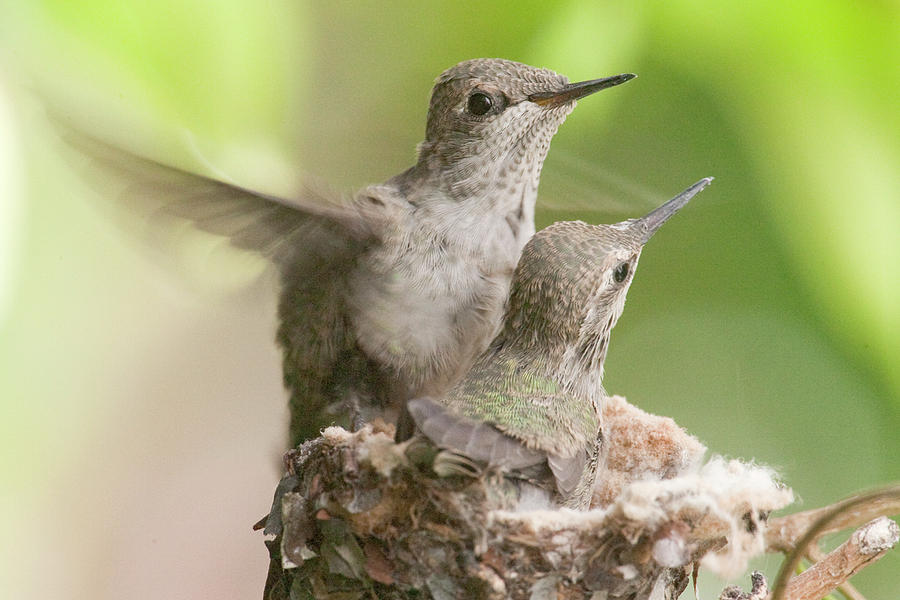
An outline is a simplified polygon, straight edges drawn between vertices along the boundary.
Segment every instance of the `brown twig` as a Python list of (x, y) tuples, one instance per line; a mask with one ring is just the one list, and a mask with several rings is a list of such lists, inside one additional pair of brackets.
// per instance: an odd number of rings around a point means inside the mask
[(900, 539), (900, 527), (894, 522), (886, 517), (879, 517), (855, 531), (845, 543), (826, 555), (823, 559), (790, 580), (785, 587), (784, 596), (785, 600), (820, 599), (864, 567), (880, 559)]
[[(800, 537), (812, 527), (814, 523), (833, 510), (836, 505), (833, 505), (769, 519), (766, 535), (767, 552), (780, 552), (787, 553), (795, 548)], [(879, 516), (900, 514), (900, 496), (887, 495), (877, 492), (870, 495), (868, 500), (839, 513), (831, 523), (819, 532), (818, 537), (844, 529), (859, 527)], [(882, 491), (889, 491), (894, 488), (886, 488)]]
[[(867, 600), (849, 581), (845, 581), (836, 587), (848, 600)], [(826, 553), (822, 551), (815, 542), (807, 548), (805, 558), (812, 564), (817, 563), (821, 561), (826, 557)]]
[[(781, 545), (769, 545), (778, 549), (791, 547), (772, 588), (771, 600), (798, 600), (808, 598), (820, 598), (866, 565), (878, 559), (897, 542), (900, 531), (895, 523), (883, 517), (875, 520), (856, 531), (847, 542), (827, 555), (824, 559), (794, 578), (790, 577), (811, 544), (825, 534), (847, 526), (864, 514), (871, 515), (875, 507), (890, 514), (896, 510), (900, 499), (900, 484), (850, 498), (826, 508), (799, 514), (804, 516), (795, 522), (812, 521), (799, 541), (792, 543), (796, 536), (790, 527), (781, 531)], [(890, 534), (886, 537), (874, 535), (886, 531)]]

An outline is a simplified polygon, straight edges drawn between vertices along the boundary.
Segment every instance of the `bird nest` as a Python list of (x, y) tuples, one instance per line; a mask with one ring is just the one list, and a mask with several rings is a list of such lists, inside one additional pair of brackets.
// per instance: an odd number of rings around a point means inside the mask
[(493, 469), (473, 469), (469, 475), (438, 476), (434, 470), (442, 454), (421, 439), (395, 445), (390, 425), (372, 424), (353, 434), (335, 426), (285, 456), (287, 475), (280, 484), (265, 530), (276, 537), (267, 542), (272, 560), (266, 587), (266, 599), (299, 598), (353, 599), (358, 598), (527, 598), (531, 600), (581, 598), (675, 598), (686, 588), (691, 572), (700, 565), (727, 576), (743, 570), (749, 558), (764, 551), (767, 515), (793, 501), (791, 490), (779, 483), (771, 469), (744, 462), (714, 457), (704, 463), (705, 447), (669, 419), (651, 415), (627, 403), (622, 397), (609, 398), (603, 413), (608, 456), (598, 476), (590, 511), (533, 507), (510, 476)]

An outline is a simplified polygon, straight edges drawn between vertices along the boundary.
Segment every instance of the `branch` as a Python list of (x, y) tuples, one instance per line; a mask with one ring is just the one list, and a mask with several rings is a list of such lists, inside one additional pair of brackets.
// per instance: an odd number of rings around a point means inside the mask
[[(836, 588), (844, 595), (847, 600), (867, 600), (849, 581), (843, 581)], [(817, 563), (823, 560), (827, 555), (821, 550), (817, 544), (813, 544), (807, 548), (805, 558), (811, 563)]]
[[(860, 518), (870, 518), (874, 514), (891, 514), (897, 511), (900, 500), (900, 485), (852, 497), (829, 507), (804, 513), (794, 522), (781, 523), (784, 527), (777, 545), (781, 547), (791, 547), (772, 588), (771, 600), (790, 600), (822, 597), (866, 565), (878, 559), (898, 541), (897, 523), (882, 517), (857, 530), (845, 544), (829, 554), (821, 561), (803, 573), (791, 579), (791, 574), (795, 571), (807, 548), (824, 535), (857, 523)], [(821, 595), (795, 595), (800, 593), (807, 594), (807, 588), (794, 588), (794, 582), (799, 580), (798, 585), (808, 586), (807, 580), (818, 578), (825, 590)], [(837, 570), (836, 583), (826, 588), (831, 580), (825, 576), (828, 566)], [(797, 524), (809, 523), (805, 533), (796, 541)], [(881, 523), (880, 527), (871, 528), (873, 523)], [(803, 576), (810, 572), (814, 573), (807, 577)], [(769, 540), (771, 546), (775, 545)]]
[[(879, 516), (900, 514), (900, 487), (892, 487), (862, 496), (856, 496), (843, 502), (859, 498), (859, 502), (844, 509), (837, 510), (834, 520), (829, 522), (827, 526), (818, 530), (817, 538), (845, 529), (858, 527)], [(837, 504), (770, 519), (766, 537), (767, 551), (788, 553), (796, 547), (799, 539), (812, 528), (814, 524), (830, 513), (835, 511)]]
[(864, 567), (877, 561), (896, 544), (900, 535), (900, 527), (892, 520), (882, 516), (861, 527), (852, 534), (849, 539), (818, 562), (806, 570), (790, 579), (784, 588), (783, 596), (772, 596), (788, 600), (821, 599)]

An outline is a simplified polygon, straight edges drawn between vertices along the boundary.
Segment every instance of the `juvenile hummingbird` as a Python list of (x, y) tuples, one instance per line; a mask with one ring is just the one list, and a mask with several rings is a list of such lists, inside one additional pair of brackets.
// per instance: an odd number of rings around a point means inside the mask
[(458, 380), (497, 332), (512, 274), (522, 248), (534, 232), (534, 207), (541, 168), (553, 135), (581, 97), (631, 80), (632, 73), (574, 83), (553, 72), (502, 59), (474, 59), (457, 64), (438, 77), (432, 91), (424, 141), (419, 145), (417, 164), (381, 184), (366, 186), (350, 200), (308, 193), (292, 198), (281, 198), (174, 169), (89, 141), (79, 141), (105, 167), (112, 168), (128, 179), (127, 199), (164, 198), (163, 211), (191, 220), (201, 230), (227, 236), (234, 246), (260, 251), (276, 264), (281, 278), (277, 340), (283, 350), (284, 383), (290, 392), (290, 439), (295, 445), (342, 416), (354, 426), (377, 415), (402, 416), (396, 435), (402, 440), (412, 432), (404, 404), (411, 397), (441, 394)]
[(604, 452), (602, 439), (603, 369), (611, 331), (621, 314), (642, 248), (659, 227), (713, 180), (704, 178), (644, 217), (609, 225), (589, 225), (579, 221), (556, 223), (538, 232), (525, 246), (514, 274), (502, 329), (464, 378), (445, 395), (412, 399), (407, 407), (419, 430), (438, 446), (465, 457), (549, 483), (563, 507), (588, 509), (597, 470)]

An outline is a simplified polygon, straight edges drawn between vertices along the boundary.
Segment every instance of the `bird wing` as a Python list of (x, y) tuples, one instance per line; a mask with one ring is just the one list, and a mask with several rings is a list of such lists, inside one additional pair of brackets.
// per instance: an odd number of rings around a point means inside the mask
[(200, 230), (227, 238), (234, 247), (258, 252), (280, 265), (293, 260), (297, 246), (304, 246), (304, 240), (322, 233), (333, 240), (340, 238), (343, 243), (363, 245), (380, 235), (378, 212), (384, 208), (384, 203), (365, 194), (351, 200), (307, 187), (294, 197), (285, 198), (259, 192), (234, 184), (192, 173), (136, 155), (77, 130), (52, 114), (51, 119), (65, 142), (81, 156), (87, 157), (86, 171), (89, 179), (104, 191), (112, 188), (124, 206), (152, 220), (174, 217), (187, 220)]
[[(564, 505), (585, 508), (589, 505), (599, 449), (599, 418), (590, 411), (581, 410), (571, 396), (556, 391), (538, 400), (534, 394), (535, 381), (525, 383), (511, 393), (509, 387), (503, 392), (496, 390), (488, 403), (485, 394), (469, 402), (461, 400), (461, 393), (451, 393), (452, 400), (449, 404), (429, 398), (418, 398), (408, 402), (408, 409), (419, 430), (438, 446), (476, 460), (511, 470), (521, 470), (544, 463), (548, 466)], [(561, 411), (548, 410), (548, 404), (540, 405), (546, 400), (557, 403)], [(554, 387), (543, 381), (541, 389), (546, 393)]]
[(490, 423), (505, 434), (520, 441), (530, 448), (552, 455), (567, 458), (595, 445), (600, 426), (600, 416), (591, 402), (575, 395), (564, 389), (552, 379), (514, 358), (485, 355), (476, 363), (462, 383), (450, 392), (444, 402), (454, 411), (477, 421)]
[(106, 197), (116, 197), (123, 208), (149, 226), (151, 233), (168, 232), (188, 222), (199, 230), (227, 238), (232, 246), (260, 253), (279, 268), (281, 283), (277, 340), (283, 350), (284, 382), (291, 392), (291, 437), (293, 444), (313, 436), (336, 418), (328, 409), (337, 402), (344, 402), (348, 389), (363, 396), (378, 394), (385, 387), (378, 378), (380, 374), (359, 349), (347, 319), (349, 282), (360, 256), (393, 232), (409, 205), (390, 185), (370, 186), (351, 199), (307, 189), (291, 198), (278, 197), (189, 172), (136, 155), (81, 132), (56, 115), (49, 114), (57, 131), (73, 152), (64, 153), (78, 162), (84, 176)]
[(546, 460), (546, 455), (542, 452), (528, 448), (524, 443), (503, 433), (491, 424), (454, 413), (444, 405), (430, 398), (425, 397), (408, 401), (408, 409), (420, 431), (439, 447), (446, 448), (470, 458), (509, 469), (519, 469), (538, 464)]

